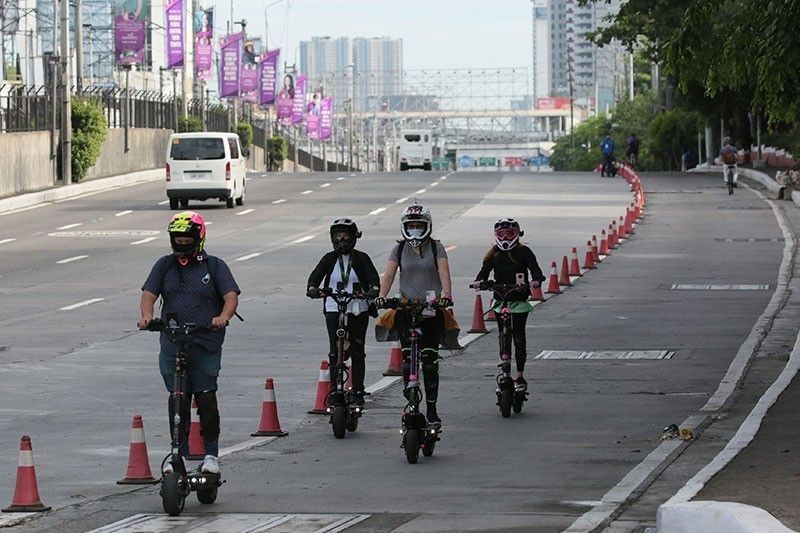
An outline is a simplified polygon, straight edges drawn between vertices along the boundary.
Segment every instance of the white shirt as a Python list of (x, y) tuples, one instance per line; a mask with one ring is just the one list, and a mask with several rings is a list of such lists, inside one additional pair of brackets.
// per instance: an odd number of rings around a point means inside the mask
[[(331, 273), (328, 288), (335, 292), (338, 283), (341, 282), (350, 265), (350, 255), (341, 255), (341, 261), (337, 259), (333, 270)], [(355, 299), (348, 304), (347, 312), (356, 315), (368, 311), (368, 304), (365, 300)], [(359, 280), (354, 270), (351, 268), (347, 284), (345, 290), (351, 294), (353, 291), (353, 284), (359, 282)], [(335, 301), (331, 298), (325, 298), (325, 312), (338, 312), (338, 307)], [(341, 271), (340, 265), (344, 266), (344, 272)]]

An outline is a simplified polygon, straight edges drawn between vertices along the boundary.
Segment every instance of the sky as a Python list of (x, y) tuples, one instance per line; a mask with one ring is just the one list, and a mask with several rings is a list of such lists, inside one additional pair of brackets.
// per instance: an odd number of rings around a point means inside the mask
[[(266, 4), (269, 23), (269, 48), (282, 47), (283, 59), (292, 64), (295, 56), (299, 67), (298, 43), (314, 36), (347, 37), (367, 37), (386, 36), (403, 39), (405, 70), (421, 69), (525, 67), (530, 73), (532, 60), (531, 41), (531, 0), (233, 0), (233, 20), (247, 19), (247, 35), (255, 37), (264, 34)], [(223, 33), (230, 18), (231, 0), (216, 0), (218, 33)]]

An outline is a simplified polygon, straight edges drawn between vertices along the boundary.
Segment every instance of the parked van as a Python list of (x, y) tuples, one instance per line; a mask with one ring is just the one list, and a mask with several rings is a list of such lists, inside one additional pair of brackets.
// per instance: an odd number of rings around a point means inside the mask
[(410, 129), (400, 131), (399, 156), (400, 170), (405, 171), (411, 168), (419, 168), (428, 171), (432, 170), (432, 131), (428, 129)]
[(176, 133), (170, 137), (166, 158), (166, 191), (171, 209), (186, 208), (190, 200), (206, 200), (215, 198), (226, 203), (228, 208), (244, 204), (246, 191), (246, 157), (250, 154), (241, 148), (240, 140), (237, 134), (222, 132), (203, 132), (199, 133)]

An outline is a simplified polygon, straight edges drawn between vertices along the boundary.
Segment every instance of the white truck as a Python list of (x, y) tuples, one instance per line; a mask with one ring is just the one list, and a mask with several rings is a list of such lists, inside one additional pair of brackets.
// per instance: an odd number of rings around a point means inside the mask
[(432, 170), (432, 154), (433, 148), (432, 135), (432, 131), (428, 129), (407, 129), (400, 132), (399, 153), (400, 170), (405, 171), (411, 168), (418, 168), (428, 171)]

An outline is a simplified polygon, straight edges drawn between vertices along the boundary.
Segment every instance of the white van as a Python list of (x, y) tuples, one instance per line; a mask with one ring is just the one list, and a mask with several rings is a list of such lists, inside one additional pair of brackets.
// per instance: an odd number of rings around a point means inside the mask
[(412, 130), (402, 130), (400, 135), (399, 152), (400, 170), (405, 171), (411, 168), (419, 168), (428, 171), (432, 170), (432, 131), (428, 129), (418, 129)]
[(189, 200), (206, 200), (216, 198), (226, 203), (228, 208), (244, 204), (246, 189), (245, 179), (247, 150), (242, 150), (238, 135), (234, 133), (218, 132), (202, 132), (198, 133), (176, 133), (170, 137), (166, 157), (166, 191), (171, 209), (187, 208)]

